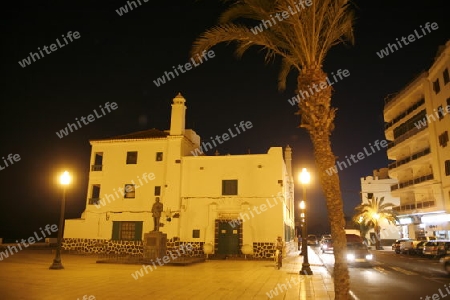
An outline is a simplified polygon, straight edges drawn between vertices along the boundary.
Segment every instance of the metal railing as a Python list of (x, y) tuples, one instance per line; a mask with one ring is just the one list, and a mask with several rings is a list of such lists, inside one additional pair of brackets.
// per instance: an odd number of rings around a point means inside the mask
[(388, 168), (389, 170), (400, 166), (409, 162), (417, 159), (430, 153), (430, 148), (427, 148), (423, 150), (412, 155), (408, 157), (394, 162), (388, 165)]

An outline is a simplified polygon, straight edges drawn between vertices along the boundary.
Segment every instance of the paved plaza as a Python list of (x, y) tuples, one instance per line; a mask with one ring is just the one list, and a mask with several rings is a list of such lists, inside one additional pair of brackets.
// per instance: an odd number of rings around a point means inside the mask
[(97, 257), (68, 254), (62, 253), (63, 270), (48, 270), (55, 255), (46, 251), (26, 250), (16, 253), (0, 262), (0, 300), (26, 299), (47, 300), (65, 300), (88, 299), (107, 300), (120, 299), (227, 299), (334, 299), (333, 280), (316, 254), (309, 248), (309, 260), (314, 275), (298, 275), (303, 259), (295, 251), (283, 260), (283, 266), (279, 271), (275, 267), (275, 263), (271, 261), (241, 260), (211, 260), (184, 266), (159, 266), (153, 271), (148, 268), (146, 273), (142, 265), (96, 263)]

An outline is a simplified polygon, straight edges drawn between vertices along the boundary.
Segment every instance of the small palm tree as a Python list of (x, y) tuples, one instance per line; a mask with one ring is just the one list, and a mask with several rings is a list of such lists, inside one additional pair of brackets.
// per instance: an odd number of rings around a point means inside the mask
[(396, 205), (392, 203), (384, 203), (384, 196), (379, 199), (375, 198), (368, 199), (368, 203), (364, 203), (360, 205), (355, 208), (356, 212), (354, 220), (361, 224), (361, 228), (373, 228), (375, 232), (376, 236), (376, 249), (381, 249), (380, 244), (380, 234), (381, 228), (380, 223), (384, 220), (390, 224), (398, 221), (397, 212), (391, 208)]
[(231, 4), (220, 16), (218, 25), (204, 32), (194, 43), (191, 51), (192, 56), (207, 50), (221, 43), (234, 43), (236, 47), (236, 56), (241, 57), (252, 45), (264, 51), (266, 64), (277, 57), (281, 59), (281, 68), (278, 78), (278, 86), (280, 90), (285, 90), (287, 76), (293, 71), (297, 72), (297, 91), (311, 91), (312, 87), (320, 86), (321, 90), (306, 97), (297, 96), (299, 109), (298, 113), (301, 117), (299, 127), (306, 128), (313, 144), (316, 167), (327, 202), (329, 220), (333, 237), (335, 262), (334, 271), (335, 300), (349, 299), (349, 277), (347, 263), (344, 255), (346, 244), (344, 212), (338, 172), (328, 172), (335, 164), (336, 157), (332, 151), (330, 137), (333, 130), (336, 110), (331, 104), (332, 86), (324, 84), (328, 78), (322, 67), (329, 50), (338, 43), (353, 42), (353, 28), (354, 14), (350, 9), (350, 0), (316, 0), (310, 1), (286, 0), (221, 0)]

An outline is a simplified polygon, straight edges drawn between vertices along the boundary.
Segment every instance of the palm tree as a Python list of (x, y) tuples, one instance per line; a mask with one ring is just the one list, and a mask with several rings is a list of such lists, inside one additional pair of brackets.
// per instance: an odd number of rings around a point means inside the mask
[[(349, 0), (310, 0), (297, 2), (296, 0), (222, 0), (231, 3), (219, 18), (219, 24), (201, 34), (195, 41), (191, 52), (193, 56), (211, 48), (220, 43), (235, 43), (237, 58), (241, 57), (251, 46), (256, 46), (265, 51), (265, 62), (268, 63), (276, 58), (281, 58), (281, 68), (278, 78), (278, 88), (283, 91), (286, 87), (286, 78), (293, 71), (297, 72), (297, 92), (306, 91), (325, 82), (328, 76), (323, 69), (323, 64), (328, 51), (337, 44), (348, 42), (353, 43), (353, 28), (354, 14), (350, 9)], [(331, 148), (330, 137), (333, 130), (336, 111), (331, 105), (332, 88), (328, 85), (323, 88), (321, 84), (321, 90), (301, 99), (298, 97), (300, 121), (299, 127), (306, 129), (313, 144), (315, 163), (326, 199), (331, 230), (334, 240), (335, 265), (334, 270), (335, 300), (349, 299), (349, 277), (347, 265), (344, 255), (346, 244), (344, 213), (338, 172), (327, 173), (327, 169), (334, 166), (336, 158)], [(260, 31), (248, 24), (259, 26)]]
[(360, 205), (355, 208), (356, 212), (354, 219), (358, 221), (363, 227), (368, 228), (373, 228), (375, 232), (376, 236), (376, 249), (380, 249), (380, 234), (381, 228), (380, 223), (386, 220), (389, 224), (394, 223), (398, 220), (396, 211), (391, 208), (396, 205), (392, 203), (384, 203), (384, 196), (379, 199), (375, 198), (368, 199), (368, 203), (364, 203)]

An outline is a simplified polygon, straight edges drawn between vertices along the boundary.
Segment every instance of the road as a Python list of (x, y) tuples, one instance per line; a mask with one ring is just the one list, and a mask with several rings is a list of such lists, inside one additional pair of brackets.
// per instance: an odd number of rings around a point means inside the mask
[[(450, 277), (444, 271), (438, 259), (431, 259), (414, 256), (396, 254), (392, 251), (371, 251), (374, 255), (374, 261), (371, 267), (367, 267), (349, 266), (350, 279), (351, 281), (350, 288), (355, 299), (363, 300), (396, 299), (408, 299), (439, 300), (450, 296)], [(333, 254), (318, 254), (328, 269), (333, 272), (334, 258)], [(319, 249), (315, 249), (317, 253)]]

